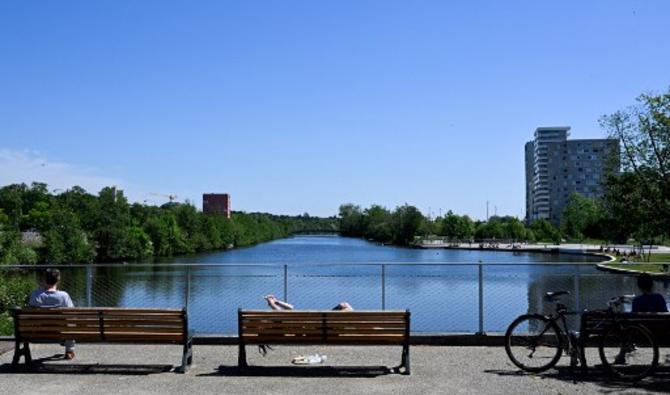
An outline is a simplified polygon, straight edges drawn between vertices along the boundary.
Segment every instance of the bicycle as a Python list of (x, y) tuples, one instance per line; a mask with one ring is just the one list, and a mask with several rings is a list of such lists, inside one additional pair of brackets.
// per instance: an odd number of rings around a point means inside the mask
[[(539, 314), (529, 314), (521, 315), (510, 324), (505, 335), (505, 349), (508, 356), (515, 365), (525, 371), (537, 373), (550, 369), (558, 363), (563, 352), (571, 357), (571, 369), (578, 364), (586, 365), (585, 354), (578, 332), (568, 331), (566, 316), (582, 314), (578, 312), (570, 312), (564, 304), (560, 303), (560, 296), (569, 295), (569, 291), (559, 291), (545, 293), (545, 300), (556, 304), (556, 312), (547, 316)], [(627, 296), (617, 297), (608, 301), (608, 308), (599, 324), (604, 326), (598, 346), (600, 359), (607, 370), (619, 378), (635, 381), (653, 374), (658, 364), (658, 348), (649, 330), (641, 325), (628, 322), (618, 316)]]
[(613, 298), (608, 302), (608, 308), (603, 324), (610, 326), (604, 329), (598, 345), (599, 356), (604, 367), (611, 373), (619, 378), (634, 381), (640, 380), (653, 374), (658, 365), (659, 353), (658, 347), (651, 332), (644, 325), (628, 322), (620, 317), (619, 313), (623, 313), (623, 305), (631, 296), (624, 295), (619, 297)]
[[(560, 297), (564, 295), (570, 295), (570, 291), (559, 291), (555, 292), (547, 292), (544, 300), (556, 304), (555, 314), (546, 315), (536, 314), (524, 314), (515, 319), (508, 328), (505, 334), (505, 349), (508, 356), (513, 363), (522, 370), (535, 373), (541, 372), (549, 369), (556, 365), (564, 352), (571, 357), (571, 368), (577, 364), (581, 355), (577, 334), (568, 330), (566, 316), (581, 314), (577, 312), (570, 312), (564, 304), (560, 303)], [(560, 327), (559, 323), (564, 327)]]

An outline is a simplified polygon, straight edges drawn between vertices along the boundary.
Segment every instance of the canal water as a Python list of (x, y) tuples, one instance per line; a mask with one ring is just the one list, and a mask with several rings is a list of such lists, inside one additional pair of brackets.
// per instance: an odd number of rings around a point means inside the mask
[[(78, 305), (105, 306), (188, 308), (191, 329), (201, 334), (235, 334), (237, 329), (237, 309), (268, 309), (262, 297), (270, 293), (286, 299), (300, 309), (330, 309), (339, 302), (347, 301), (357, 309), (377, 309), (410, 310), (412, 314), (412, 331), (416, 333), (460, 332), (502, 332), (517, 315), (528, 312), (547, 312), (552, 308), (542, 298), (546, 291), (567, 290), (572, 293), (565, 301), (571, 309), (604, 308), (609, 297), (635, 292), (634, 278), (601, 272), (593, 265), (599, 258), (591, 256), (500, 251), (432, 250), (402, 248), (332, 235), (318, 236), (297, 236), (240, 249), (167, 259), (149, 264), (130, 264), (121, 266), (65, 269), (63, 287), (70, 292)], [(667, 284), (660, 284), (661, 291), (667, 293)]]

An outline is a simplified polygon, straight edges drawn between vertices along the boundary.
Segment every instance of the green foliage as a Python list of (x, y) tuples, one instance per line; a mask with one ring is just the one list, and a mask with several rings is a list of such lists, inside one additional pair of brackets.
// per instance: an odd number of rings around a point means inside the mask
[(490, 220), (488, 221), (477, 224), (475, 232), (475, 237), (478, 239), (504, 239), (504, 231), (502, 223), (500, 221)]
[(454, 214), (450, 209), (445, 216), (445, 217), (436, 221), (440, 224), (438, 234), (453, 239), (460, 240), (469, 239), (473, 237), (475, 233), (475, 224), (467, 215), (461, 216)]
[(531, 226), (531, 230), (533, 233), (536, 242), (543, 242), (560, 243), (561, 239), (561, 234), (559, 230), (547, 220), (541, 219), (533, 222)]
[(374, 205), (363, 211), (359, 206), (351, 204), (340, 205), (340, 230), (342, 235), (354, 237), (362, 237), (383, 242), (389, 242), (400, 245), (408, 245), (414, 242), (414, 237), (425, 233), (427, 220), (416, 207), (405, 205), (398, 207), (392, 212), (381, 206)]
[(20, 232), (7, 227), (0, 226), (0, 264), (35, 264), (38, 260), (38, 256), (36, 252), (29, 247), (22, 244)]
[(588, 198), (578, 193), (573, 193), (570, 197), (561, 217), (561, 229), (564, 236), (571, 239), (582, 240), (586, 238), (598, 238), (602, 237), (601, 225), (603, 216), (601, 204), (599, 200)]
[(496, 216), (489, 218), (489, 221), (477, 223), (474, 234), (476, 239), (491, 239), (515, 241), (530, 241), (534, 240), (534, 233), (528, 229), (526, 227), (520, 220), (514, 217), (506, 216), (503, 217)]
[(414, 241), (415, 236), (420, 235), (419, 231), (425, 219), (421, 213), (416, 207), (405, 204), (405, 205), (396, 208), (391, 217), (393, 240), (394, 244), (407, 245)]
[(601, 124), (611, 138), (619, 139), (621, 146), (620, 156), (623, 173), (618, 177), (615, 173), (609, 177), (605, 202), (608, 230), (620, 239), (625, 239), (630, 235), (640, 241), (666, 235), (670, 226), (670, 88), (668, 92), (658, 95), (644, 94), (638, 97), (636, 105), (601, 118)]
[(56, 208), (50, 214), (50, 220), (44, 231), (44, 254), (47, 262), (55, 264), (70, 263), (87, 263), (92, 261), (95, 256), (95, 250), (80, 225), (78, 217), (72, 212), (66, 209)]
[(362, 237), (367, 229), (367, 220), (365, 215), (361, 210), (360, 206), (351, 204), (344, 204), (339, 207), (339, 228), (342, 235), (354, 237)]
[(7, 310), (14, 306), (24, 306), (29, 295), (35, 284), (34, 278), (20, 272), (7, 270), (0, 270), (0, 335), (11, 335), (14, 329), (11, 318)]
[(392, 217), (391, 212), (387, 209), (379, 205), (372, 205), (371, 207), (365, 210), (364, 214), (367, 219), (365, 222), (367, 225), (364, 236), (367, 238), (383, 242), (390, 242), (393, 240)]
[[(195, 253), (217, 249), (244, 246), (287, 236), (295, 232), (310, 231), (338, 231), (336, 218), (320, 218), (306, 215), (296, 216), (278, 216), (267, 214), (234, 212), (231, 220), (219, 215), (205, 215), (189, 204), (171, 203), (159, 207), (136, 204), (129, 204), (122, 191), (112, 187), (103, 188), (96, 197), (78, 186), (57, 195), (50, 195), (45, 184), (35, 183), (30, 186), (23, 184), (11, 185), (0, 188), (0, 263), (12, 264), (44, 262), (56, 264), (147, 259), (152, 256), (166, 256)], [(22, 241), (22, 231), (35, 235), (38, 240), (28, 243)]]
[(367, 209), (363, 210), (358, 206), (352, 204), (340, 205), (340, 228), (344, 236), (360, 237), (383, 242), (389, 242), (400, 245), (412, 245), (419, 236), (439, 235), (455, 241), (495, 239), (502, 240), (531, 241), (535, 239), (536, 231), (543, 239), (560, 242), (560, 232), (548, 222), (544, 221), (535, 225), (534, 230), (529, 229), (518, 219), (514, 217), (492, 217), (489, 221), (476, 223), (466, 215), (462, 216), (457, 215), (450, 211), (443, 217), (439, 217), (432, 221), (422, 215), (419, 210), (412, 206), (406, 205), (398, 207), (392, 212), (381, 206), (374, 205)]

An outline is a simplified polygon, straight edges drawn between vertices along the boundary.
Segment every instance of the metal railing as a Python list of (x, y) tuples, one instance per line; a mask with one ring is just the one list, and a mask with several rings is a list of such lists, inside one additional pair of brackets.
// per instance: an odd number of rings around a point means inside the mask
[[(272, 293), (295, 305), (299, 309), (328, 309), (342, 301), (347, 301), (357, 309), (409, 309), (412, 313), (412, 326), (415, 333), (465, 332), (470, 333), (502, 332), (517, 315), (529, 312), (550, 312), (553, 308), (542, 299), (545, 291), (568, 290), (571, 294), (564, 302), (573, 310), (604, 308), (610, 297), (636, 292), (635, 278), (630, 275), (601, 272), (591, 263), (339, 263), (335, 264), (143, 264), (121, 265), (76, 265), (60, 267), (62, 274), (61, 289), (68, 291), (77, 306), (111, 306), (130, 307), (187, 308), (192, 329), (201, 334), (236, 334), (235, 312), (238, 308), (267, 309), (263, 296)], [(9, 271), (27, 278), (36, 284), (42, 266), (0, 266), (0, 275)], [(666, 296), (670, 290), (669, 283), (660, 279), (656, 285), (657, 290)]]

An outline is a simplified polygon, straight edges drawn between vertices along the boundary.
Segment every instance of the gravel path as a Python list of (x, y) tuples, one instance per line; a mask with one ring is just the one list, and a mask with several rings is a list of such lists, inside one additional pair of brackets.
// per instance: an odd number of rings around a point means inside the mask
[[(250, 394), (314, 394), (319, 393), (350, 394), (523, 394), (656, 393), (670, 392), (670, 369), (664, 370), (653, 379), (634, 385), (613, 381), (594, 367), (584, 381), (567, 372), (568, 358), (562, 358), (559, 368), (540, 375), (523, 374), (509, 363), (502, 347), (457, 347), (415, 346), (411, 348), (412, 372), (410, 376), (387, 373), (385, 367), (399, 364), (401, 347), (277, 347), (264, 358), (257, 353), (255, 347), (248, 347), (249, 364), (258, 366), (241, 373), (237, 368), (237, 348), (232, 346), (194, 346), (194, 368), (185, 376), (168, 371), (181, 359), (181, 347), (172, 346), (78, 345), (76, 361), (51, 360), (39, 373), (12, 372), (10, 364), (13, 350), (0, 355), (0, 393), (15, 394), (183, 394), (217, 393)], [(290, 360), (297, 355), (315, 353), (328, 354), (328, 367), (297, 367), (290, 365)], [(33, 345), (33, 354), (40, 359), (62, 353), (62, 348), (55, 345)], [(592, 364), (598, 358), (589, 349), (589, 360)]]

